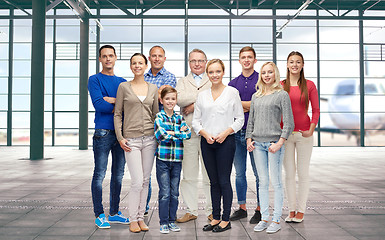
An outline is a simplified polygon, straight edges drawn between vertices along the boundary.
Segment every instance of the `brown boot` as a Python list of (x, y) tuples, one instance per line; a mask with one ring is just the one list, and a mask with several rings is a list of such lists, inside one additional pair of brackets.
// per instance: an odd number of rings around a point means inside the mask
[(149, 228), (144, 221), (138, 221), (138, 224), (142, 232), (143, 231), (148, 231), (149, 229)]
[(180, 223), (188, 222), (188, 221), (197, 219), (197, 216), (194, 215), (190, 213), (187, 213), (182, 217), (175, 220)]
[(139, 226), (137, 221), (132, 222), (130, 223), (130, 227), (129, 228), (131, 232), (136, 233), (141, 232), (141, 228)]

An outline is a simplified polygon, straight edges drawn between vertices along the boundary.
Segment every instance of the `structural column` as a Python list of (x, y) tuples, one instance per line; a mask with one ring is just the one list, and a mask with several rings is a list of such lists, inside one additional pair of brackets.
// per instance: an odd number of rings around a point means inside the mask
[(7, 146), (12, 146), (12, 123), (13, 103), (12, 99), (13, 93), (13, 49), (14, 41), (13, 37), (14, 27), (14, 19), (13, 21), (14, 14), (14, 10), (12, 7), (10, 10), (9, 31), (9, 40), (8, 45), (9, 43), (8, 62), (8, 96), (7, 127)]
[[(80, 24), (80, 60), (79, 89), (79, 150), (88, 150), (88, 89), (87, 89), (89, 73), (88, 69), (89, 63), (89, 15), (87, 11), (84, 11), (84, 14), (82, 18), (83, 21)], [(83, 0), (88, 6), (90, 0)]]
[(365, 106), (365, 97), (364, 84), (365, 77), (364, 56), (364, 42), (363, 23), (363, 19), (362, 21), (363, 13), (364, 12), (361, 8), (359, 11), (359, 18), (360, 16), (359, 25), (359, 55), (360, 77), (360, 146), (365, 146)]
[(45, 51), (45, 16), (46, 0), (32, 0), (32, 46), (31, 69), (31, 98), (30, 121), (30, 159), (33, 160), (43, 159), (44, 151), (44, 85)]

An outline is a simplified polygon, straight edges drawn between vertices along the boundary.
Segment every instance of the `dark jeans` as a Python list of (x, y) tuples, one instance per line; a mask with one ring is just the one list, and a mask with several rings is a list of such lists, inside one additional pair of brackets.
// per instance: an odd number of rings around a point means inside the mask
[[(236, 148), (234, 158), (234, 164), (236, 175), (235, 181), (236, 185), (236, 191), (238, 200), (238, 204), (246, 204), (247, 181), (246, 176), (247, 156), (248, 150), (247, 152), (247, 147), (245, 135), (246, 129), (241, 129), (235, 134), (235, 140)], [(251, 159), (251, 164), (254, 174), (256, 181), (257, 205), (259, 207), (259, 181), (258, 174), (255, 163), (253, 153), (249, 151), (250, 161)]]
[(121, 191), (122, 181), (124, 173), (125, 163), (124, 151), (120, 146), (116, 138), (114, 130), (96, 129), (93, 138), (94, 165), (94, 169), (91, 187), (93, 205), (95, 216), (97, 217), (104, 212), (102, 202), (102, 184), (106, 173), (109, 154), (111, 150), (112, 156), (110, 191), (110, 215), (118, 214), (119, 209), (120, 195)]
[(156, 174), (159, 187), (159, 193), (158, 197), (159, 207), (159, 213), (160, 225), (168, 224), (175, 222), (178, 205), (179, 187), (182, 164), (181, 162), (172, 162), (164, 161), (157, 159), (156, 162)]
[(205, 138), (201, 137), (201, 148), (203, 159), (210, 182), (210, 186), (212, 202), (213, 214), (213, 218), (220, 221), (221, 211), (221, 201), (223, 197), (223, 208), (222, 221), (229, 221), (231, 209), (233, 195), (233, 191), (231, 185), (230, 176), (234, 157), (235, 149), (235, 139), (234, 135), (229, 135), (226, 139), (222, 144), (216, 142), (212, 144), (208, 144)]

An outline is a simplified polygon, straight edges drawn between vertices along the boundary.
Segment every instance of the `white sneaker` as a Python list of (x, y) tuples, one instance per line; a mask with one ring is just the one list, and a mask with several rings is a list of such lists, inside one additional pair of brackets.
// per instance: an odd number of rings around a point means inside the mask
[(269, 226), (266, 231), (268, 233), (275, 233), (281, 229), (281, 228), (280, 224), (273, 221)]
[(254, 227), (254, 231), (259, 232), (263, 231), (267, 228), (268, 222), (262, 220)]
[(285, 222), (289, 222), (287, 223), (293, 222), (293, 217), (289, 217), (291, 216), (289, 215), (285, 218)]

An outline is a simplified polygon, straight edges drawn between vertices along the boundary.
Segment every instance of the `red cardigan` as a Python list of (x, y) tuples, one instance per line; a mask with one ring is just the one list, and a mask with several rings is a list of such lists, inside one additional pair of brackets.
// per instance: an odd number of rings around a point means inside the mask
[[(294, 119), (295, 126), (294, 131), (298, 131), (300, 130), (304, 131), (309, 130), (311, 122), (317, 125), (319, 118), (320, 114), (320, 110), (318, 98), (318, 93), (315, 84), (311, 81), (307, 79), (307, 84), (309, 100), (311, 104), (312, 112), (312, 118), (310, 119), (305, 107), (306, 106), (302, 100), (300, 100), (301, 92), (299, 86), (291, 86), (289, 95), (290, 97), (291, 103)], [(280, 83), (283, 84), (283, 82)], [(309, 106), (310, 108), (310, 103)]]

